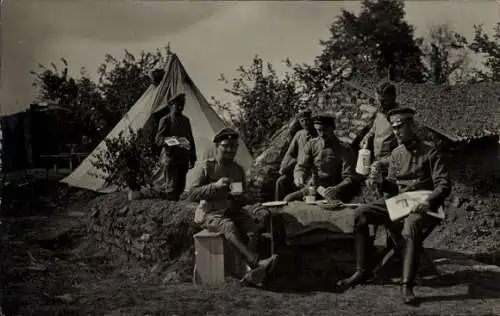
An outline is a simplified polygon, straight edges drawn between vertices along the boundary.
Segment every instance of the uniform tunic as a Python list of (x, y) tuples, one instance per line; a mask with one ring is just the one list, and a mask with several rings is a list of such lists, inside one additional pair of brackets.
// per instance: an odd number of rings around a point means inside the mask
[(339, 192), (349, 187), (354, 181), (355, 174), (354, 169), (354, 155), (351, 149), (347, 146), (343, 144), (336, 138), (326, 141), (320, 137), (316, 137), (308, 142), (304, 150), (304, 154), (300, 156), (296, 165), (294, 172), (295, 177), (299, 176), (303, 177), (308, 172), (312, 172), (313, 183), (317, 186), (330, 187), (334, 185)]
[(373, 142), (373, 153), (375, 160), (380, 160), (390, 156), (392, 150), (398, 146), (397, 140), (393, 132), (392, 126), (390, 124), (387, 118), (383, 113), (377, 112), (375, 119), (371, 128), (367, 135), (363, 138), (362, 143), (366, 143)]
[[(184, 190), (186, 182), (186, 176), (189, 169), (189, 164), (194, 165), (197, 159), (196, 154), (196, 149), (191, 127), (190, 121), (186, 116), (182, 115), (175, 120), (171, 112), (159, 121), (159, 128), (155, 140), (156, 144), (162, 148), (160, 156), (160, 166), (153, 176), (155, 188), (160, 191), (164, 191), (176, 200)], [(164, 142), (167, 137), (183, 137), (187, 139), (190, 145), (190, 150), (178, 147), (170, 147), (165, 146)]]
[(307, 142), (315, 136), (306, 129), (302, 129), (295, 134), (291, 142), (287, 151), (281, 164), (280, 170), (280, 174), (284, 174), (287, 173), (287, 169), (291, 167), (293, 168), (298, 158), (303, 152)]
[[(293, 171), (296, 163), (299, 156), (303, 154), (305, 146), (309, 140), (316, 136), (306, 129), (302, 129), (295, 134), (282, 161), (279, 172), (281, 176), (277, 179), (276, 183), (275, 192), (275, 200), (280, 200), (284, 198), (287, 194), (296, 189), (293, 183)], [(306, 177), (310, 177), (307, 174)]]
[(437, 207), (441, 205), (449, 194), (451, 189), (450, 186), (449, 176), (445, 166), (436, 148), (426, 143), (419, 141), (415, 141), (411, 146), (401, 145), (394, 149), (389, 159), (389, 171), (388, 176), (383, 185), (383, 190), (391, 194), (399, 194), (410, 191), (423, 190), (428, 190), (433, 191), (429, 199), (432, 207)]
[[(389, 159), (389, 173), (387, 178), (383, 181), (382, 190), (392, 196), (406, 192), (421, 190), (430, 190), (432, 192), (428, 199), (431, 209), (435, 211), (444, 202), (445, 198), (449, 195), (451, 187), (447, 170), (438, 152), (433, 146), (417, 140), (412, 145), (401, 145), (394, 149)], [(362, 206), (356, 210), (356, 230), (360, 231), (367, 230), (366, 224), (376, 224), (393, 225), (389, 217), (387, 208), (385, 204), (385, 197), (370, 204)], [(434, 225), (437, 220), (431, 216), (412, 213), (404, 219), (403, 234), (405, 238), (412, 239), (417, 238), (421, 231), (429, 225)]]
[[(221, 232), (225, 234), (232, 233), (248, 232), (257, 229), (255, 220), (241, 208), (245, 203), (245, 194), (246, 190), (244, 170), (239, 164), (233, 161), (230, 165), (225, 165), (218, 162), (215, 158), (211, 158), (202, 163), (193, 170), (194, 180), (192, 187), (189, 192), (189, 200), (194, 201), (207, 200), (207, 213), (201, 226), (212, 231)], [(229, 191), (219, 190), (215, 187), (215, 182), (224, 177), (228, 177), (233, 182), (241, 182), (243, 185), (243, 192), (242, 196), (232, 196)]]

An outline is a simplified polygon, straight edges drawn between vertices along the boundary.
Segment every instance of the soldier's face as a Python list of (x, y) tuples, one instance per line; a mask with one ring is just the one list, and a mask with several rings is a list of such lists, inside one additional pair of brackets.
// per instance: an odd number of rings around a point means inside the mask
[(414, 133), (414, 126), (412, 122), (413, 121), (407, 121), (395, 126), (393, 126), (393, 131), (397, 139), (399, 144), (403, 144), (411, 140), (412, 140)]
[(224, 140), (223, 140), (217, 144), (217, 151), (218, 157), (223, 159), (226, 160), (233, 160), (237, 152), (238, 146), (238, 141), (234, 139), (230, 140), (226, 139)]
[(300, 119), (299, 117), (299, 122), (302, 128), (305, 129), (309, 127), (311, 122), (311, 119), (306, 117), (301, 117)]
[(320, 124), (315, 124), (314, 127), (316, 130), (319, 136), (324, 139), (329, 139), (333, 137), (334, 133), (334, 129), (332, 126)]
[(386, 93), (382, 94), (377, 94), (377, 100), (382, 111), (386, 112), (394, 108), (395, 102), (395, 95), (394, 95), (390, 93)]
[(174, 104), (172, 109), (174, 113), (179, 114), (181, 114), (182, 113), (184, 109), (185, 101), (184, 99), (180, 99)]

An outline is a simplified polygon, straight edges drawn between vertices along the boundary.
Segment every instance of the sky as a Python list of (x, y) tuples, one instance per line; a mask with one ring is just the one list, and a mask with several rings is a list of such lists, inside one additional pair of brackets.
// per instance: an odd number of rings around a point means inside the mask
[[(217, 80), (222, 72), (228, 78), (235, 77), (237, 66), (249, 64), (255, 54), (272, 63), (280, 74), (286, 69), (281, 61), (288, 57), (294, 62), (312, 62), (321, 51), (319, 40), (328, 38), (328, 26), (343, 9), (358, 13), (360, 5), (358, 1), (315, 2), (311, 1), (274, 2), (158, 1), (91, 1), (3, 0), (1, 8), (1, 44), (0, 115), (6, 115), (24, 110), (36, 95), (36, 89), (32, 87), (33, 76), (28, 72), (37, 68), (37, 63), (46, 64), (53, 62), (62, 65), (59, 61), (62, 56), (68, 60), (71, 74), (78, 76), (81, 67), (85, 67), (91, 76), (96, 76), (98, 66), (104, 59), (106, 52), (121, 58), (125, 48), (134, 54), (165, 47), (169, 41), (172, 51), (178, 55), (191, 77), (208, 100), (212, 96), (223, 101), (230, 101), (232, 97), (223, 92), (224, 85)], [(490, 32), (496, 22), (500, 21), (500, 3), (496, 1), (480, 0), (473, 1), (454, 0), (450, 1), (406, 1), (406, 20), (415, 27), (417, 36), (425, 36), (432, 25), (447, 23), (469, 39), (473, 32), (473, 25), (484, 23), (485, 29)]]

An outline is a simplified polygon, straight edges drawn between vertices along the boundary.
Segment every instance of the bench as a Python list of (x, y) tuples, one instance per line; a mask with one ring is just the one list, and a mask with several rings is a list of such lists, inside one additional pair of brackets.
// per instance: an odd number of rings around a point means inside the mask
[(227, 276), (231, 275), (240, 277), (242, 275), (243, 265), (240, 256), (235, 252), (231, 248), (224, 237), (223, 233), (215, 233), (204, 229), (193, 236), (195, 248), (195, 264), (193, 274), (193, 283), (198, 284), (206, 284), (215, 285), (224, 283)]
[[(224, 237), (222, 233), (209, 232), (206, 228), (193, 236), (195, 248), (195, 265), (193, 273), (193, 283), (198, 284), (219, 284), (224, 283), (227, 276), (234, 276), (240, 278), (244, 275), (245, 266), (241, 257), (238, 253), (233, 250)], [(269, 210), (265, 210), (268, 214), (268, 221), (267, 232), (261, 232), (259, 236), (269, 241), (270, 249), (270, 256), (275, 253), (275, 243), (272, 217)]]

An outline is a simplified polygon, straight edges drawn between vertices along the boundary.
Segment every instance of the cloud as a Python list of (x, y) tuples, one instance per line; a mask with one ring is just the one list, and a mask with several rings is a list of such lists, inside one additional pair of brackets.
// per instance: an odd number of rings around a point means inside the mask
[(92, 39), (102, 41), (146, 41), (152, 38), (180, 32), (184, 29), (209, 18), (222, 8), (215, 3), (211, 2), (179, 2), (169, 3), (147, 2), (87, 2), (63, 3), (58, 1), (40, 5), (35, 4), (30, 6), (29, 14), (34, 15), (36, 19), (41, 19), (45, 25), (59, 35), (66, 36)]
[[(2, 22), (1, 26), (2, 38), (1, 56), (2, 62), (0, 100), (2, 114), (12, 113), (26, 107), (33, 98), (35, 92), (32, 86), (32, 78), (28, 72), (36, 68), (38, 61), (56, 61), (62, 54), (54, 51), (54, 44), (77, 42), (101, 42), (106, 45), (120, 45), (124, 47), (133, 42), (147, 42), (155, 38), (176, 34), (210, 18), (215, 14), (224, 11), (223, 7), (213, 2), (176, 2), (172, 3), (148, 2), (137, 2), (49, 1), (6, 1), (2, 6), (1, 14)], [(92, 51), (92, 47), (85, 47), (84, 50)], [(102, 56), (107, 52), (101, 52)]]

